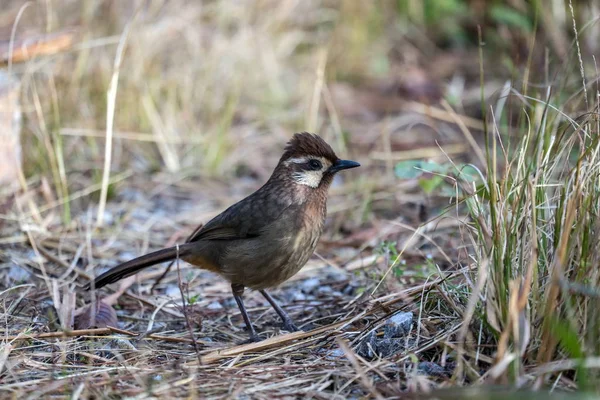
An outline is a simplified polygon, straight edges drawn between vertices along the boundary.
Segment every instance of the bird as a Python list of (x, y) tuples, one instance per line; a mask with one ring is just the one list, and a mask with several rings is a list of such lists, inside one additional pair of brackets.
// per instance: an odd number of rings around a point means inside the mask
[(265, 298), (282, 320), (284, 329), (290, 332), (299, 330), (290, 317), (266, 290), (277, 286), (295, 275), (306, 263), (314, 252), (325, 225), (327, 194), (334, 177), (340, 171), (361, 166), (358, 162), (340, 159), (324, 139), (313, 133), (303, 132), (294, 134), (285, 146), (283, 153), (267, 182), (256, 191), (228, 208), (205, 224), (195, 229), (183, 244), (155, 251), (122, 263), (103, 273), (86, 285), (85, 290), (97, 289), (134, 274), (145, 268), (161, 263), (181, 259), (199, 268), (216, 273), (231, 283), (231, 290), (252, 341), (260, 340), (252, 324), (242, 298), (245, 288), (259, 291)]

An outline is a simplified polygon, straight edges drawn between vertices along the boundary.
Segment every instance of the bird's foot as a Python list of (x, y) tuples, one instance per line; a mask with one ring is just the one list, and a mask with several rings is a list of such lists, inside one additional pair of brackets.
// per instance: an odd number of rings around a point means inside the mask
[(261, 337), (256, 334), (254, 334), (249, 336), (249, 338), (245, 340), (240, 343), (242, 345), (246, 344), (255, 343), (259, 342), (263, 340)]
[(264, 339), (260, 337), (255, 328), (253, 325), (249, 325), (251, 326), (245, 330), (249, 333), (249, 338), (239, 343), (242, 344), (246, 344), (259, 342), (263, 340)]
[(294, 332), (301, 331), (301, 329), (296, 326), (291, 319), (287, 319), (283, 321), (282, 328), (287, 331), (290, 332)]

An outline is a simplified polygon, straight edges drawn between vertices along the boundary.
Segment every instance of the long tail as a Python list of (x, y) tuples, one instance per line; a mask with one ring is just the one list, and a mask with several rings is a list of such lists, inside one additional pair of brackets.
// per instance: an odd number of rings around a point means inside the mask
[(84, 288), (86, 290), (93, 288), (98, 289), (108, 284), (113, 283), (119, 280), (132, 275), (145, 268), (164, 262), (174, 260), (178, 257), (182, 257), (190, 254), (193, 243), (187, 243), (182, 245), (163, 249), (141, 256), (118, 265), (97, 277), (94, 281), (87, 284)]

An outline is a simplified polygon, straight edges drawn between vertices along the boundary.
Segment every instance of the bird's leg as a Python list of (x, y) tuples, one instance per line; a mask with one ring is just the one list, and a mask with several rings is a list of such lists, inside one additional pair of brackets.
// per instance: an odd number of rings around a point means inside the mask
[(284, 329), (290, 332), (295, 332), (300, 330), (293, 322), (291, 318), (277, 303), (265, 290), (260, 290), (260, 292), (266, 299), (271, 305), (282, 320)]
[(236, 302), (241, 313), (245, 323), (250, 335), (250, 341), (255, 342), (260, 340), (251, 322), (248, 314), (243, 302), (242, 296), (244, 292), (244, 286), (240, 284), (232, 284), (231, 286), (233, 295)]

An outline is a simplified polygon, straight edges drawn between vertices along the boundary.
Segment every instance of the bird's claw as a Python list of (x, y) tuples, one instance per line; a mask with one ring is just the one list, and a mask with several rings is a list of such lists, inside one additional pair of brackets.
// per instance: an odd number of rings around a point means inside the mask
[(261, 339), (257, 334), (253, 334), (255, 335), (252, 335), (247, 339), (241, 342), (240, 344), (244, 345), (245, 344), (256, 343), (261, 341), (264, 339)]
[(283, 329), (289, 332), (294, 332), (301, 331), (301, 329), (296, 326), (291, 320), (284, 320), (282, 325)]

